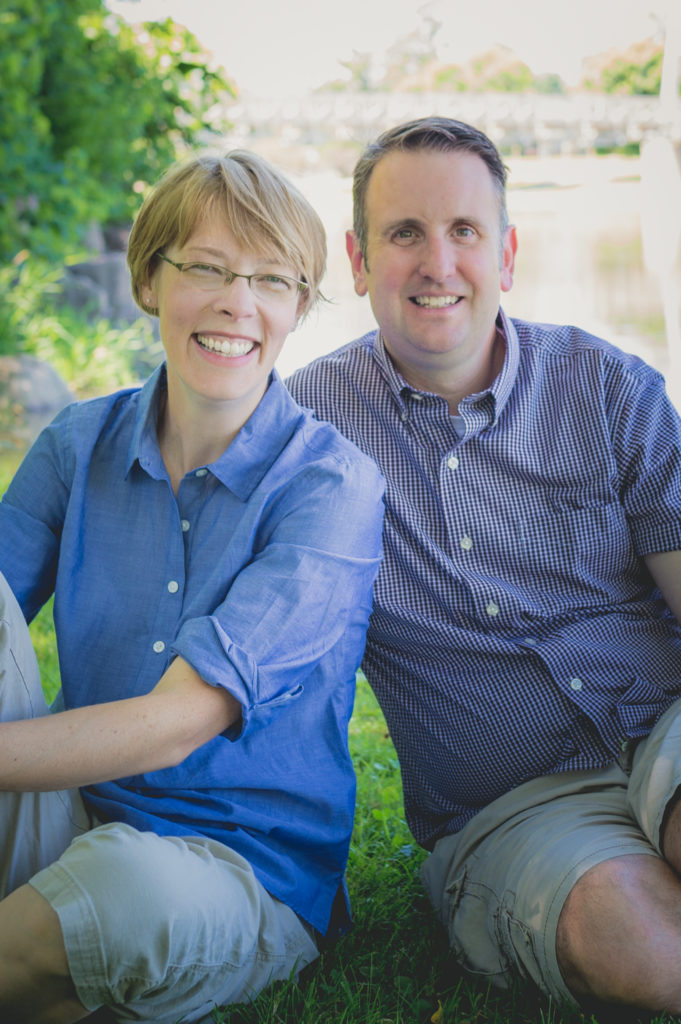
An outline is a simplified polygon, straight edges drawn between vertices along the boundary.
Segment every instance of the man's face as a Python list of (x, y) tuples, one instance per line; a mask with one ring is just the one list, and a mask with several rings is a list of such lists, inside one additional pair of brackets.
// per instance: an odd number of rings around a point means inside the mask
[(427, 150), (391, 151), (374, 167), (366, 197), (368, 232), (366, 259), (362, 256), (353, 232), (348, 233), (347, 245), (358, 295), (368, 294), (389, 353), (407, 380), (416, 385), (439, 371), (447, 372), (488, 353), (494, 340), (500, 292), (511, 289), (516, 245), (514, 228), (508, 228), (502, 241), (500, 234), (500, 202), (490, 173), (482, 158), (468, 152), (443, 152)]

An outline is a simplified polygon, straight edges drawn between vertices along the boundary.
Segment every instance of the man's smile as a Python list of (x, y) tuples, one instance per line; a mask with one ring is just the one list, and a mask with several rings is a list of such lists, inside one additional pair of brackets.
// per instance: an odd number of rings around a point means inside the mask
[(460, 300), (461, 296), (448, 295), (436, 296), (414, 296), (409, 300), (421, 307), (440, 308), (457, 304)]

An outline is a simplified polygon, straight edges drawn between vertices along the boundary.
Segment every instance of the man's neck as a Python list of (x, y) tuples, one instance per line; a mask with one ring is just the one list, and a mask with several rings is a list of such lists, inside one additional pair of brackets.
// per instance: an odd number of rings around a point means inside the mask
[(458, 363), (445, 366), (439, 365), (434, 359), (432, 364), (408, 365), (394, 356), (384, 338), (384, 343), (386, 350), (397, 370), (409, 385), (418, 390), (436, 394), (447, 401), (450, 413), (456, 416), (461, 401), (470, 395), (485, 391), (491, 386), (502, 369), (506, 350), (506, 344), (502, 332), (496, 329), (491, 341), (484, 352), (474, 352), (471, 358), (463, 359)]

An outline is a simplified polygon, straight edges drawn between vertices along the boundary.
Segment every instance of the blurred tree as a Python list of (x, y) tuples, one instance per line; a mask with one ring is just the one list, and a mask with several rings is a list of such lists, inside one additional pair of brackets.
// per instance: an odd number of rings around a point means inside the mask
[(220, 100), (235, 89), (221, 68), (214, 67), (193, 34), (169, 20), (132, 27), (106, 9), (102, 0), (4, 0), (0, 15), (0, 164), (0, 261), (9, 261), (23, 248), (39, 256), (58, 257), (78, 243), (90, 221), (126, 222), (139, 204), (139, 195), (172, 161), (192, 145), (207, 142), (212, 132), (222, 131)]
[(536, 76), (508, 47), (496, 46), (460, 65), (442, 63), (439, 54), (438, 38), (443, 25), (427, 15), (421, 21), (418, 28), (399, 38), (387, 49), (383, 59), (373, 54), (355, 52), (353, 59), (341, 63), (350, 74), (347, 79), (337, 79), (321, 87), (319, 91), (358, 93), (389, 92), (450, 92), (475, 91), (563, 93), (566, 88), (557, 74), (543, 74)]
[(602, 90), (609, 93), (659, 95), (663, 54), (663, 50), (661, 46), (658, 51), (640, 64), (630, 62), (625, 59), (618, 59), (614, 61), (611, 67), (604, 68), (601, 83)]
[(659, 95), (663, 64), (664, 46), (662, 42), (652, 38), (633, 43), (625, 52), (611, 52), (594, 57), (585, 62), (586, 73), (582, 86), (588, 90), (627, 95)]

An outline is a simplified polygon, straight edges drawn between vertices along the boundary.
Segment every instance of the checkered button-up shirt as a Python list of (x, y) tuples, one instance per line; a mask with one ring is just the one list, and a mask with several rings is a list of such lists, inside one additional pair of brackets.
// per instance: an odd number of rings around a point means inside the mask
[(507, 339), (503, 370), (488, 390), (463, 400), (455, 423), (442, 397), (412, 389), (396, 370), (375, 331), (296, 372), (287, 383), (296, 400), (330, 421), (378, 463), (387, 479), (384, 563), (377, 580), (364, 668), (383, 708), (402, 766), (407, 819), (416, 839), (428, 848), (442, 835), (457, 831), (483, 806), (520, 783), (542, 774), (594, 768), (610, 762), (631, 740), (646, 735), (661, 713), (681, 694), (681, 630), (654, 587), (641, 555), (681, 548), (681, 423), (666, 395), (662, 377), (645, 363), (578, 329), (512, 321), (501, 312), (496, 327)]

